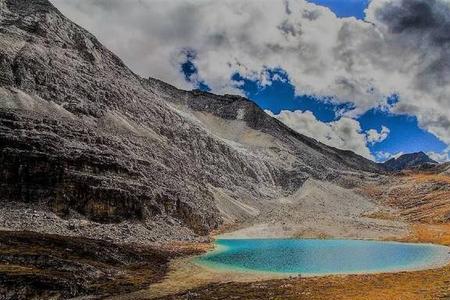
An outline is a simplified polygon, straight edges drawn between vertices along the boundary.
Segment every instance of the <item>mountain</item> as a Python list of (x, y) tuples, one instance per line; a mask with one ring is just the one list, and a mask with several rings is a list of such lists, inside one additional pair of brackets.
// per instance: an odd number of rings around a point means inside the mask
[(450, 162), (444, 162), (442, 163), (438, 163), (426, 165), (424, 168), (420, 168), (421, 171), (424, 171), (429, 174), (439, 175), (443, 175), (446, 176), (450, 175)]
[(450, 162), (445, 162), (447, 163), (443, 163), (435, 167), (436, 171), (440, 174), (445, 175), (450, 175)]
[(425, 167), (427, 165), (434, 165), (438, 163), (430, 158), (423, 152), (416, 152), (418, 153), (403, 154), (397, 158), (393, 158), (383, 163), (382, 166), (386, 169), (390, 171), (398, 171), (406, 169), (412, 169), (421, 167)]
[(25, 229), (65, 235), (83, 235), (123, 242), (162, 241), (166, 239), (189, 239), (205, 235), (225, 222), (231, 223), (257, 216), (264, 205), (277, 197), (294, 193), (309, 179), (347, 184), (354, 178), (383, 171), (378, 165), (352, 152), (329, 147), (294, 131), (268, 115), (251, 101), (242, 97), (229, 95), (220, 96), (198, 91), (183, 91), (158, 80), (142, 78), (130, 71), (119, 58), (107, 49), (92, 35), (66, 18), (48, 0), (0, 0), (0, 196), (0, 226), (13, 229)]

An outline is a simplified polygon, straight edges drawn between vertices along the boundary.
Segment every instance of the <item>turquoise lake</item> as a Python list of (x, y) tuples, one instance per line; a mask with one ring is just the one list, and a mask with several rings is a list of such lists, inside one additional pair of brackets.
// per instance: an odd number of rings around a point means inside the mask
[(449, 248), (437, 245), (355, 240), (320, 240), (298, 239), (221, 239), (216, 241), (217, 249), (198, 258), (197, 262), (211, 268), (232, 271), (282, 273), (309, 276), (333, 274), (347, 274), (402, 271), (423, 269), (442, 266), (450, 261)]

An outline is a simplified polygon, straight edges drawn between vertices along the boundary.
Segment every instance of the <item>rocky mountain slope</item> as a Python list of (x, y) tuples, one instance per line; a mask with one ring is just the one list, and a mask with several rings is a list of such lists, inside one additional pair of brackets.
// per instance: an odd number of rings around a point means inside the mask
[(436, 165), (429, 171), (433, 171), (438, 174), (445, 175), (450, 175), (450, 162), (445, 162), (447, 163), (438, 164), (440, 165)]
[(195, 91), (182, 91), (158, 80), (141, 78), (128, 69), (120, 59), (100, 44), (96, 38), (66, 18), (46, 0), (0, 0), (0, 166), (0, 199), (2, 206), (0, 213), (0, 229), (25, 229), (69, 235), (82, 235), (128, 242), (182, 239), (205, 235), (224, 222), (231, 223), (257, 216), (266, 203), (277, 197), (289, 195), (297, 191), (308, 178), (350, 185), (353, 178), (360, 178), (382, 170), (378, 165), (351, 152), (334, 149), (295, 132), (267, 114), (246, 98), (227, 95), (221, 96)]
[(430, 157), (423, 152), (418, 152), (416, 153), (411, 153), (402, 155), (397, 158), (390, 159), (382, 164), (385, 169), (389, 171), (398, 171), (407, 169), (411, 169), (430, 166), (437, 165), (438, 163), (430, 158)]

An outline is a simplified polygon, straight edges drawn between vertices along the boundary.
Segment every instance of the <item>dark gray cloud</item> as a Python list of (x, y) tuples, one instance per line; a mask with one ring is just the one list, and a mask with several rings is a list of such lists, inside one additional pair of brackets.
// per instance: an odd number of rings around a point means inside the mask
[(423, 52), (419, 63), (423, 63), (422, 70), (418, 71), (416, 81), (419, 88), (430, 90), (450, 83), (450, 7), (449, 2), (436, 0), (403, 0), (390, 2), (376, 10), (374, 14), (378, 22), (387, 26), (388, 30), (393, 34), (397, 44), (406, 48), (410, 45), (416, 46), (416, 49)]
[(397, 81), (401, 87), (403, 81), (404, 89), (399, 88), (402, 99), (397, 108), (398, 112), (413, 114), (417, 116), (422, 127), (432, 132), (446, 142), (450, 142), (450, 80), (450, 2), (446, 0), (375, 0), (370, 5), (368, 18), (382, 32), (382, 55), (389, 58), (382, 67), (387, 71), (388, 65), (395, 66), (395, 71), (401, 71)]
[(427, 31), (440, 26), (441, 21), (446, 19), (440, 13), (436, 11), (437, 2), (434, 0), (403, 0), (399, 3), (393, 2), (387, 4), (383, 7), (376, 10), (375, 14), (377, 19), (381, 22), (387, 24), (393, 33), (397, 33), (421, 31)]
[(287, 15), (290, 15), (292, 12), (290, 8), (289, 1), (287, 0), (283, 0), (285, 7), (285, 11)]

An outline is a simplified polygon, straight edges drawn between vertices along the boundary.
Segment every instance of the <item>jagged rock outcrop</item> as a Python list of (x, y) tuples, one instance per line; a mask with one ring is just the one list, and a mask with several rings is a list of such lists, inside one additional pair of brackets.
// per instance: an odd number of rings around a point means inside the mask
[(337, 180), (345, 175), (362, 176), (363, 172), (380, 172), (379, 166), (351, 152), (334, 149), (295, 132), (266, 114), (249, 100), (236, 96), (221, 96), (195, 91), (182, 91), (158, 80), (141, 78), (129, 70), (120, 59), (100, 44), (95, 37), (66, 18), (46, 0), (0, 0), (0, 200), (5, 203), (16, 201), (40, 206), (64, 218), (74, 216), (101, 223), (128, 221), (144, 224), (150, 233), (157, 229), (175, 235), (173, 228), (186, 228), (199, 235), (204, 235), (220, 225), (225, 217), (232, 221), (255, 215), (266, 200), (281, 194), (296, 191), (309, 176), (321, 180)]
[(399, 171), (407, 169), (423, 168), (427, 168), (439, 164), (426, 155), (424, 152), (418, 152), (416, 153), (411, 153), (402, 155), (397, 158), (390, 159), (382, 164), (385, 169), (389, 171)]

